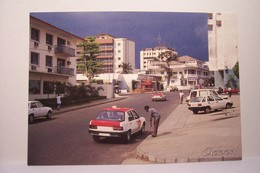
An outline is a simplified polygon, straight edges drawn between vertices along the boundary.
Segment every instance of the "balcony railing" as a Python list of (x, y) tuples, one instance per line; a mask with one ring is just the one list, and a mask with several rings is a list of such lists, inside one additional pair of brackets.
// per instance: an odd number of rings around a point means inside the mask
[(59, 67), (55, 67), (56, 70), (55, 70), (57, 74), (60, 74), (73, 76), (74, 74), (74, 68), (69, 68), (61, 66)]
[(68, 47), (64, 45), (59, 45), (55, 46), (55, 54), (61, 54), (61, 55), (74, 57), (75, 55), (75, 49)]

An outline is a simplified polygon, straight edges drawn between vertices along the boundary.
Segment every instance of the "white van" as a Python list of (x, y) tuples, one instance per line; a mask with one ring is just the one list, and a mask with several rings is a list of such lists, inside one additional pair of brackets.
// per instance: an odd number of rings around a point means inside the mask
[(217, 92), (213, 89), (193, 89), (195, 90), (191, 90), (189, 94), (186, 98), (186, 101), (187, 103), (194, 98), (199, 96), (203, 96), (214, 95), (218, 96), (224, 99), (227, 99), (227, 96), (222, 96), (224, 97), (219, 96)]

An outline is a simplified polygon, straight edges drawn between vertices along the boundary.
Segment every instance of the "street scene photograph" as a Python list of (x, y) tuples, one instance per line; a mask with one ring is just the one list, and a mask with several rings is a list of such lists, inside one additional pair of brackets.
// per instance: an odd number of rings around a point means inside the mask
[(29, 31), (28, 98), (28, 165), (36, 166), (63, 165), (121, 165), (152, 164), (166, 164), (219, 161), (233, 161), (242, 159), (239, 68), (237, 22), (237, 15), (232, 13), (142, 12), (38, 12), (29, 14)]

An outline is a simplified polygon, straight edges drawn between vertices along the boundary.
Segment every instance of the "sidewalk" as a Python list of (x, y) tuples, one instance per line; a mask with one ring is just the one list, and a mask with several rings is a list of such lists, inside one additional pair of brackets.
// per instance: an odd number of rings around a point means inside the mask
[(138, 164), (161, 163), (175, 163), (192, 162), (213, 161), (236, 160), (240, 160), (242, 157), (241, 138), (240, 107), (240, 95), (233, 95), (231, 99), (234, 103), (233, 109), (224, 110), (210, 113), (210, 114), (200, 114), (195, 115), (190, 111), (188, 109), (186, 104), (180, 104), (159, 127), (157, 137), (153, 138), (149, 136), (137, 147), (136, 158), (126, 160), (121, 164)]
[(61, 108), (59, 112), (57, 109), (53, 109), (53, 114), (54, 116), (58, 114), (64, 113), (69, 111), (76, 110), (80, 109), (94, 106), (107, 103), (118, 101), (124, 99), (128, 97), (125, 96), (118, 96), (120, 97), (116, 97), (108, 99), (104, 99), (100, 100), (92, 101), (89, 102), (84, 104), (72, 106), (62, 107)]

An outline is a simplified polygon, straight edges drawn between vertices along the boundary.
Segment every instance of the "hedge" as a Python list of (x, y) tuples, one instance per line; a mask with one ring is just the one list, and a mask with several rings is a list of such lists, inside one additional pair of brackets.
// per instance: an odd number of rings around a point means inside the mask
[[(77, 105), (86, 103), (97, 100), (106, 99), (106, 96), (93, 96), (91, 97), (81, 98), (77, 99), (73, 98), (73, 99), (69, 97), (65, 97), (61, 98), (61, 102), (63, 107)], [(44, 105), (49, 107), (56, 108), (57, 106), (56, 98), (52, 98), (48, 99), (36, 99), (39, 101)]]

